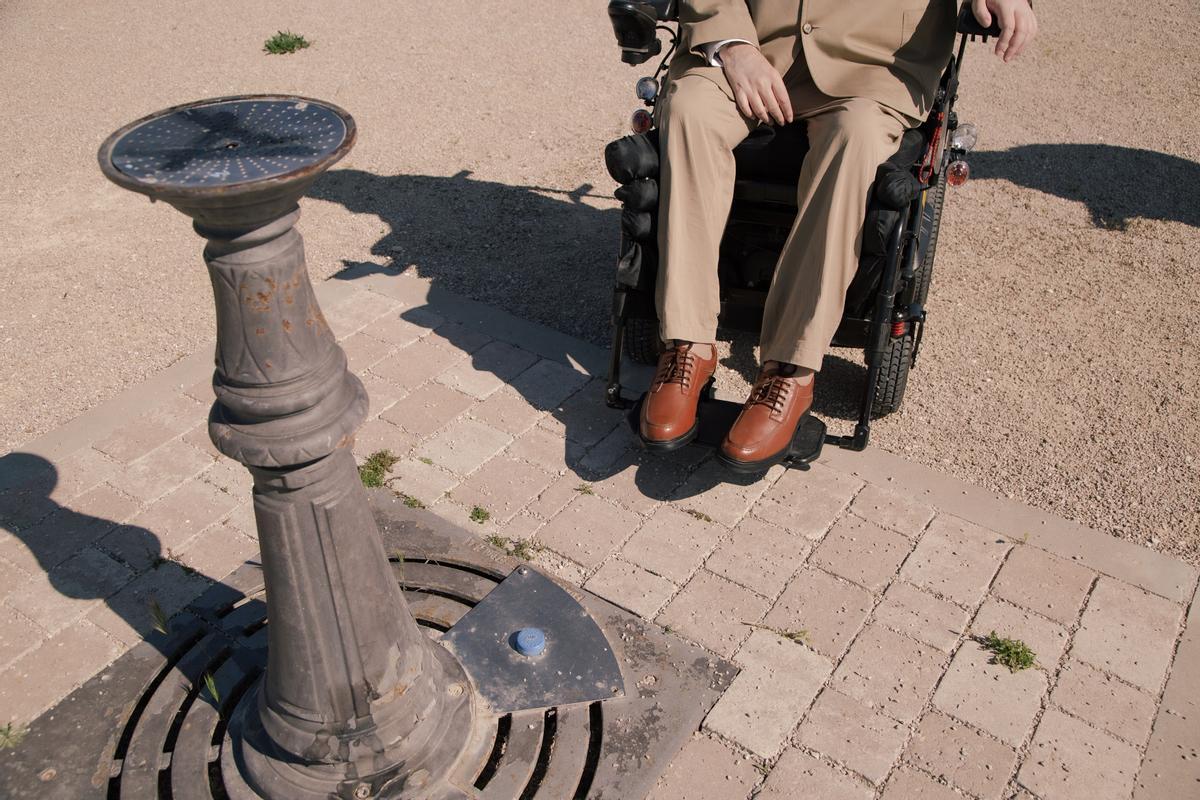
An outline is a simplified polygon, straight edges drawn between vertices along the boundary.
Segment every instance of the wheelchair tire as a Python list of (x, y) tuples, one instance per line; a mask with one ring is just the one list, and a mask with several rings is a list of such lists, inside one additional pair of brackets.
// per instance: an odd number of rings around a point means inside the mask
[(879, 377), (872, 404), (872, 418), (878, 418), (892, 413), (900, 408), (905, 391), (912, 360), (914, 335), (910, 332), (900, 337), (889, 339), (882, 356), (882, 361)]
[(928, 199), (928, 203), (932, 204), (932, 212), (929, 229), (927, 233), (927, 243), (924, 255), (914, 277), (916, 282), (914, 296), (914, 301), (924, 306), (926, 302), (930, 286), (940, 224), (944, 203), (946, 187), (946, 170), (943, 169), (936, 184), (931, 191), (931, 195)]
[(636, 363), (652, 365), (656, 364), (661, 351), (661, 342), (659, 338), (659, 328), (657, 320), (631, 317), (626, 320), (624, 340), (625, 351), (629, 358)]

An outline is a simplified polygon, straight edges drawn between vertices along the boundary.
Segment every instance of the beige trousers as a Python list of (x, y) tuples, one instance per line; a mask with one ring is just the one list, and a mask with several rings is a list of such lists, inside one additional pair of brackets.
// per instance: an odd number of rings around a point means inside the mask
[[(857, 270), (868, 193), (878, 166), (895, 152), (904, 129), (917, 123), (871, 99), (833, 98), (820, 94), (801, 63), (788, 72), (788, 87), (795, 117), (806, 121), (810, 145), (798, 182), (798, 216), (782, 251), (766, 304), (760, 340), (760, 359), (780, 361), (818, 370), (842, 316), (846, 291)], [(758, 123), (742, 118), (732, 99), (716, 83), (700, 75), (685, 74), (669, 83), (660, 111), (660, 151), (664, 153), (659, 223), (660, 266), (656, 297), (662, 339), (715, 342), (719, 309), (718, 250), (732, 202), (735, 176), (734, 149)]]

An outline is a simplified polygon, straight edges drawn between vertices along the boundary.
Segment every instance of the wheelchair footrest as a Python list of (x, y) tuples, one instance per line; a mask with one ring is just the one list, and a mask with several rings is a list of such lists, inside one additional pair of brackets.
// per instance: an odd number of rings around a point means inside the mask
[[(718, 448), (743, 407), (740, 403), (703, 396), (697, 410), (699, 427), (692, 445), (714, 449)], [(826, 427), (825, 422), (807, 412), (800, 421), (788, 452), (782, 463), (787, 468), (807, 469), (808, 465), (819, 457), (826, 437)], [(645, 398), (644, 393), (627, 413), (627, 421), (636, 435), (639, 428), (640, 410)]]

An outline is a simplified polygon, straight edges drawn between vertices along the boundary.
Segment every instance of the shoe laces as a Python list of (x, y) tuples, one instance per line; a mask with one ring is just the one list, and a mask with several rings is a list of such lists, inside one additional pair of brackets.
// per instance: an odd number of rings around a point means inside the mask
[(793, 382), (781, 375), (773, 374), (760, 379), (753, 387), (749, 398), (746, 404), (747, 409), (757, 404), (767, 406), (773, 412), (777, 413), (782, 411), (792, 391)]
[(686, 389), (690, 386), (696, 363), (696, 356), (691, 352), (692, 344), (673, 348), (670, 358), (660, 363), (658, 372), (655, 379), (655, 383), (661, 385), (675, 383)]

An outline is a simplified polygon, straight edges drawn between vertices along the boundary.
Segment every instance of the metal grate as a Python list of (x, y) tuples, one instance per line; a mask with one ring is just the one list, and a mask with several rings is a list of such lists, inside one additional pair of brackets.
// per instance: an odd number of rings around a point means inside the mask
[[(238, 603), (218, 610), (209, 620), (197, 622), (197, 629), (146, 688), (122, 732), (113, 757), (107, 793), (109, 800), (158, 798), (162, 800), (224, 800), (246, 796), (247, 789), (236, 774), (229, 776), (221, 752), (230, 745), (225, 723), (240, 699), (266, 666), (266, 606), (260, 589)], [(491, 746), (461, 773), (461, 784), (474, 787), (480, 797), (492, 800), (585, 799), (592, 787), (603, 739), (603, 716), (599, 703), (501, 715), (494, 723)], [(392, 559), (391, 564), (416, 620), (435, 639), (480, 601), (503, 578), (474, 568), (430, 561), (407, 563)]]

